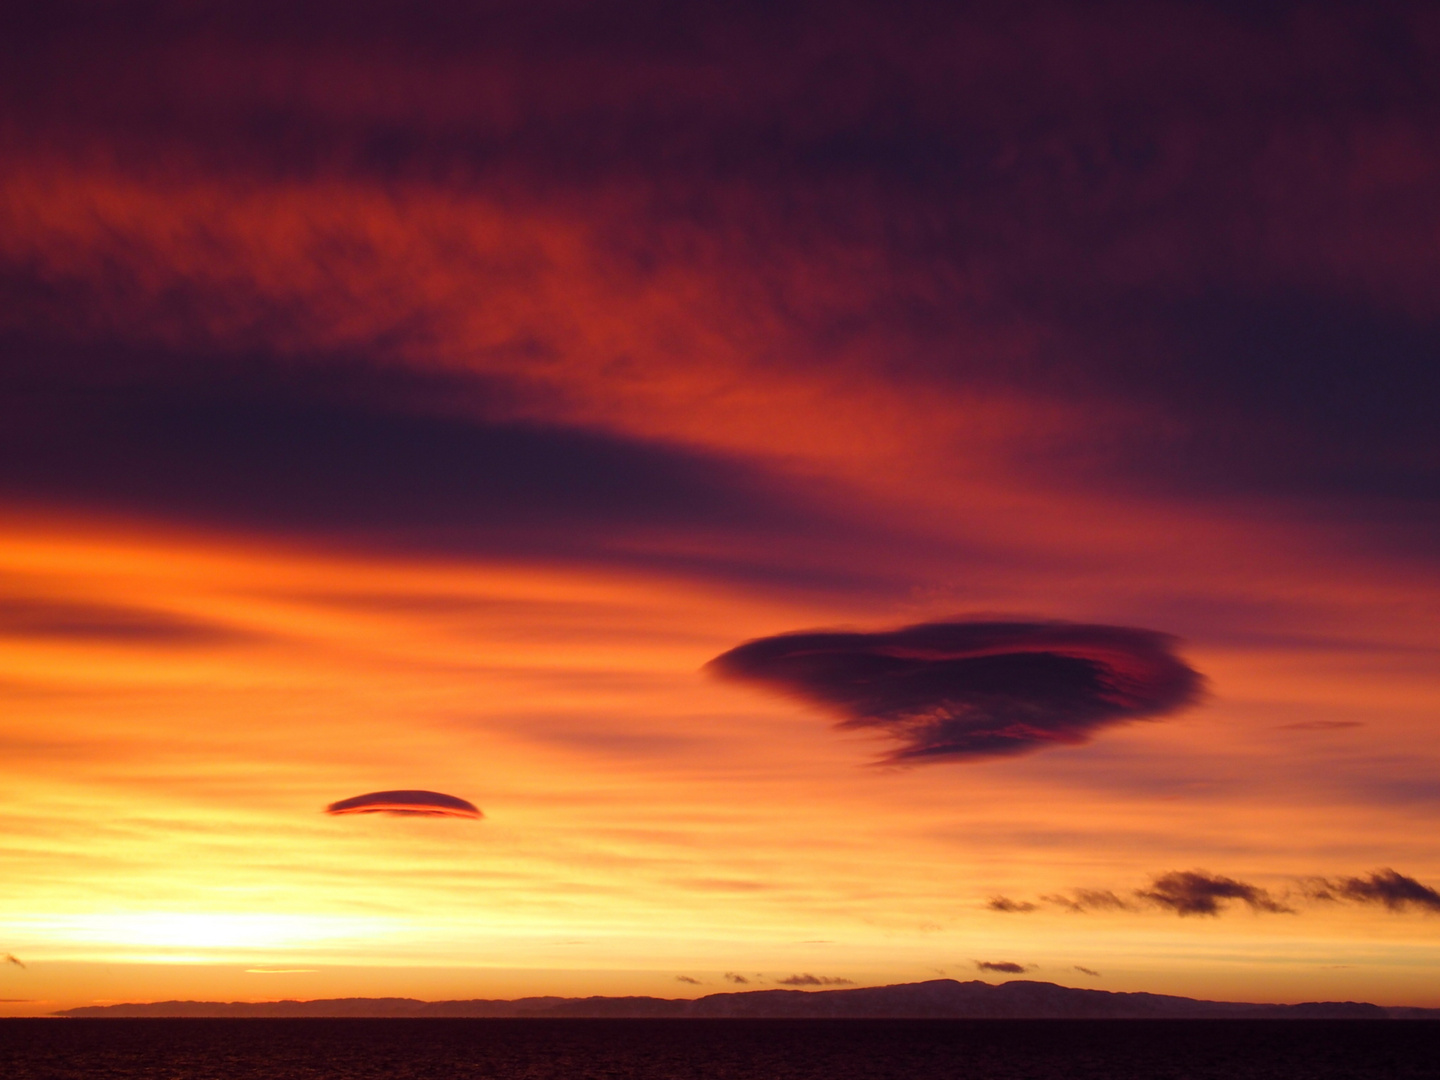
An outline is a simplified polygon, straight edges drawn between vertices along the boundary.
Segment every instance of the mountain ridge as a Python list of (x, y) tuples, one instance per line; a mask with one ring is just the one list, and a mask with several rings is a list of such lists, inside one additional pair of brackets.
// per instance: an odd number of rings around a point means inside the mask
[(1209, 1001), (1170, 995), (1066, 987), (1046, 982), (1020, 979), (998, 984), (938, 978), (924, 982), (871, 987), (809, 991), (773, 989), (716, 993), (693, 999), (639, 996), (570, 998), (551, 996), (522, 998), (431, 1001), (407, 998), (345, 998), (259, 1002), (172, 1001), (77, 1007), (50, 1014), (68, 1018), (221, 1017), (294, 1018), (571, 1018), (924, 1019), (1440, 1019), (1440, 1009), (1383, 1006), (1354, 1001), (1281, 1004)]

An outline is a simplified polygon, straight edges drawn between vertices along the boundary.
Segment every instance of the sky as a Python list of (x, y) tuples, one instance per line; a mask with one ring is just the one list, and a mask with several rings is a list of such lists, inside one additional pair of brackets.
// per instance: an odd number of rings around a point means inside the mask
[(1251, 1001), (1357, 1000), (1440, 1007), (1440, 541), (1440, 11), (1421, 3), (585, 3), (56, 3), (0, 13), (0, 954), (0, 1016), (118, 1001), (701, 993), (980, 977)]

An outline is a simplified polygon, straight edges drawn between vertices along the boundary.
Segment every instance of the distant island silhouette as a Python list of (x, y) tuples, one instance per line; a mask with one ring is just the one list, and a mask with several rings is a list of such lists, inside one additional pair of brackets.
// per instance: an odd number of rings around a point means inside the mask
[(628, 1018), (869, 1019), (1440, 1019), (1440, 1009), (1384, 1006), (1360, 1002), (1312, 1002), (1286, 1005), (1211, 1001), (1139, 992), (1128, 993), (1066, 987), (1044, 981), (1016, 980), (999, 984), (941, 979), (915, 983), (851, 989), (808, 991), (778, 989), (717, 993), (694, 999), (671, 999), (645, 996), (568, 998), (551, 996), (501, 1000), (478, 999), (428, 1002), (409, 998), (345, 998), (304, 1001), (246, 1002), (173, 1001), (81, 1007), (55, 1012), (54, 1016), (76, 1018), (204, 1017), (308, 1018)]

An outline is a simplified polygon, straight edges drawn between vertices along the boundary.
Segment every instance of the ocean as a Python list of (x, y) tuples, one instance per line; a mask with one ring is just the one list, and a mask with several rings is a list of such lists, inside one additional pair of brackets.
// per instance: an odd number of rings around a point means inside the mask
[(567, 1080), (1061, 1080), (1434, 1080), (1440, 1076), (1440, 1021), (709, 1020), (395, 1019), (0, 1019), (0, 1076), (8, 1080)]

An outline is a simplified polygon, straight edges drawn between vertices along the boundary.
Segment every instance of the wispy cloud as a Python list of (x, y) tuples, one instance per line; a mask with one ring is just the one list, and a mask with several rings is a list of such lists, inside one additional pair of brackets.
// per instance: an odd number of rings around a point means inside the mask
[(1367, 877), (1346, 877), (1333, 880), (1315, 879), (1306, 883), (1306, 894), (1316, 900), (1340, 900), (1366, 904), (1378, 904), (1397, 912), (1412, 910), (1440, 912), (1440, 892), (1392, 869), (1385, 868), (1371, 872)]
[(1037, 905), (1031, 902), (1014, 900), (1005, 896), (995, 896), (988, 901), (986, 906), (993, 911), (1008, 913), (1025, 913), (1037, 910)]
[(776, 980), (779, 985), (792, 986), (841, 986), (854, 985), (853, 981), (845, 978), (837, 977), (819, 976), (809, 973), (791, 975), (783, 979)]
[(1215, 916), (1229, 901), (1238, 900), (1249, 906), (1252, 910), (1277, 913), (1294, 913), (1294, 909), (1274, 899), (1265, 888), (1230, 878), (1211, 874), (1203, 870), (1168, 872), (1155, 878), (1148, 889), (1135, 892), (1139, 898), (1170, 909), (1180, 916), (1197, 915)]

